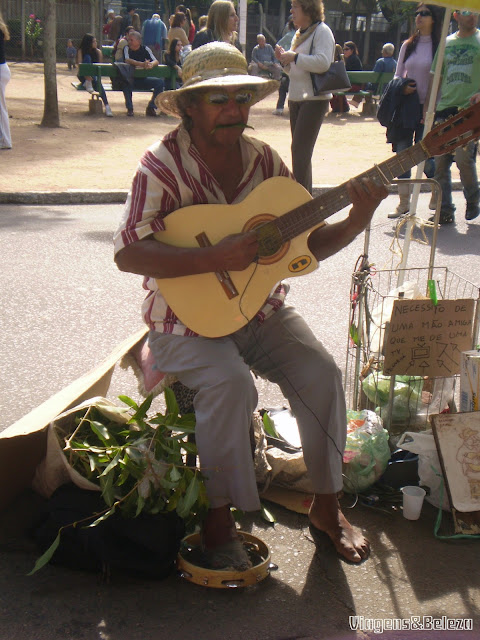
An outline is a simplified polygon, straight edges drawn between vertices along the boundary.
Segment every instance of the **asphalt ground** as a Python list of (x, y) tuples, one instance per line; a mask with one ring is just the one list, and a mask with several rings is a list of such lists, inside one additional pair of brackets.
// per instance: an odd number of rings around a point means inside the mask
[[(433, 536), (436, 509), (425, 503), (420, 520), (410, 523), (398, 512), (385, 513), (343, 500), (350, 520), (365, 530), (372, 543), (372, 556), (359, 566), (345, 564), (328, 549), (316, 551), (308, 532), (306, 517), (269, 503), (278, 523), (272, 528), (255, 513), (241, 519), (241, 527), (264, 539), (279, 569), (258, 586), (234, 590), (214, 590), (190, 584), (173, 575), (161, 583), (113, 574), (109, 583), (101, 583), (95, 575), (51, 566), (27, 578), (37, 555), (21, 532), (33, 511), (27, 499), (16, 502), (0, 521), (0, 640), (85, 640), (206, 639), (288, 640), (368, 638), (432, 640), (480, 637), (480, 575), (478, 569), (478, 540), (441, 541)], [(3, 305), (0, 345), (2, 368), (0, 430), (99, 363), (124, 339), (141, 327), (139, 308), (143, 294), (139, 277), (118, 272), (113, 264), (111, 237), (121, 214), (122, 206), (60, 206), (0, 205), (1, 280)], [(350, 278), (357, 258), (364, 250), (363, 235), (309, 276), (293, 279), (288, 300), (304, 314), (315, 332), (333, 354), (344, 371), (347, 346)], [(459, 221), (438, 231), (434, 264), (449, 267), (461, 281), (479, 280), (480, 221), (465, 223), (463, 196), (455, 192)], [(382, 203), (374, 217), (368, 255), (380, 271), (400, 262), (388, 249), (395, 238), (395, 224), (385, 216), (397, 203), (393, 196)], [(425, 615), (445, 622), (442, 616), (472, 620), (473, 631), (463, 632), (421, 630)], [(133, 375), (120, 370), (114, 374), (109, 396), (137, 393)], [(428, 268), (430, 247), (413, 242), (409, 249), (408, 268)], [(258, 381), (261, 407), (275, 406), (283, 402), (276, 388)], [(372, 625), (393, 624), (411, 626), (417, 630), (374, 633)], [(419, 215), (427, 217), (428, 195), (420, 195)], [(357, 623), (349, 616), (358, 616), (359, 631), (350, 630)], [(450, 531), (447, 513), (445, 532)], [(399, 231), (400, 245), (405, 234)]]

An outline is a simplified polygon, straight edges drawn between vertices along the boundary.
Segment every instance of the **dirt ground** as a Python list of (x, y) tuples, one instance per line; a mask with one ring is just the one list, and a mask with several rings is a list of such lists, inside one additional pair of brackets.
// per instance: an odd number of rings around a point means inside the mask
[[(6, 95), (12, 133), (12, 149), (1, 153), (2, 169), (0, 183), (3, 192), (46, 191), (61, 191), (69, 189), (128, 189), (139, 158), (147, 147), (178, 124), (178, 120), (172, 117), (146, 118), (144, 114), (149, 95), (142, 93), (134, 94), (135, 118), (127, 118), (122, 92), (108, 92), (108, 98), (114, 114), (113, 119), (102, 115), (90, 115), (88, 111), (88, 93), (74, 89), (71, 83), (77, 79), (74, 71), (69, 71), (64, 64), (57, 64), (57, 79), (61, 127), (54, 129), (39, 127), (43, 113), (44, 93), (43, 64), (10, 62), (12, 78), (7, 88)], [(330, 114), (323, 125), (314, 151), (313, 184), (330, 185), (339, 184), (391, 156), (391, 147), (385, 142), (385, 130), (374, 118), (362, 118), (359, 110), (352, 108), (350, 113), (340, 116)], [(291, 168), (288, 108), (284, 117), (272, 116), (277, 97), (275, 93), (251, 109), (250, 122), (255, 130), (252, 134), (272, 145), (287, 164)]]

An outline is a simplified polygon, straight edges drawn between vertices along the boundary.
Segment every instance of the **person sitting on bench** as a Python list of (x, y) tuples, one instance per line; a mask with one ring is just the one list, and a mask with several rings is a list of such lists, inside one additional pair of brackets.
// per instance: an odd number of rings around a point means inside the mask
[[(134, 67), (142, 69), (150, 69), (159, 65), (159, 63), (151, 50), (142, 44), (142, 38), (140, 33), (136, 31), (131, 31), (128, 35), (127, 40), (128, 44), (124, 49), (124, 61)], [(164, 90), (164, 83), (163, 78), (149, 77), (143, 78), (133, 78), (133, 85), (126, 84), (123, 90), (128, 117), (134, 115), (132, 96), (132, 89), (153, 89), (153, 95), (146, 108), (146, 116), (157, 117), (157, 111), (155, 101), (156, 97)]]
[(252, 51), (252, 59), (248, 69), (249, 74), (257, 76), (265, 76), (272, 77), (276, 80), (280, 81), (282, 76), (282, 68), (279, 62), (276, 60), (273, 48), (271, 45), (266, 43), (266, 37), (262, 34), (257, 34), (257, 44)]

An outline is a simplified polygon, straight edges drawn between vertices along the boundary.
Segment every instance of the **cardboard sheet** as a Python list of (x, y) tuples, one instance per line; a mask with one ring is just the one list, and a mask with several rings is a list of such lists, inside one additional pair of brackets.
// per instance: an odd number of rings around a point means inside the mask
[(97, 396), (106, 396), (115, 365), (132, 347), (142, 340), (149, 329), (145, 328), (134, 334), (122, 343), (98, 366), (57, 393), (16, 422), (0, 434), (0, 512), (23, 491), (30, 486), (37, 466), (44, 456), (46, 451), (47, 427), (55, 417), (84, 400)]
[(440, 300), (436, 306), (431, 300), (395, 300), (384, 346), (384, 375), (414, 375), (436, 377), (447, 377), (459, 374), (461, 352), (471, 349), (475, 300), (471, 299), (461, 299), (457, 300)]

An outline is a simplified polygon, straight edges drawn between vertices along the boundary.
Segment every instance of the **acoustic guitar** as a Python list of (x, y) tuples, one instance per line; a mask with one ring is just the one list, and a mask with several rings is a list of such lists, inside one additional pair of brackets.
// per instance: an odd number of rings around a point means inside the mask
[[(285, 278), (307, 274), (317, 269), (318, 263), (308, 247), (308, 235), (331, 215), (349, 205), (351, 201), (344, 183), (313, 199), (303, 187), (289, 178), (274, 177), (260, 184), (240, 203), (232, 205), (213, 204), (195, 205), (179, 209), (168, 215), (165, 220), (166, 230), (155, 234), (156, 239), (166, 244), (181, 247), (212, 246), (228, 235), (255, 230), (259, 243), (258, 260), (242, 271), (208, 273), (156, 280), (159, 289), (173, 311), (185, 325), (202, 336), (218, 337), (230, 334), (248, 323), (261, 308), (275, 284)], [(358, 176), (369, 178), (379, 184), (388, 184), (392, 179), (432, 156), (453, 152), (456, 148), (480, 137), (480, 103), (465, 109), (430, 131), (422, 141)]]

